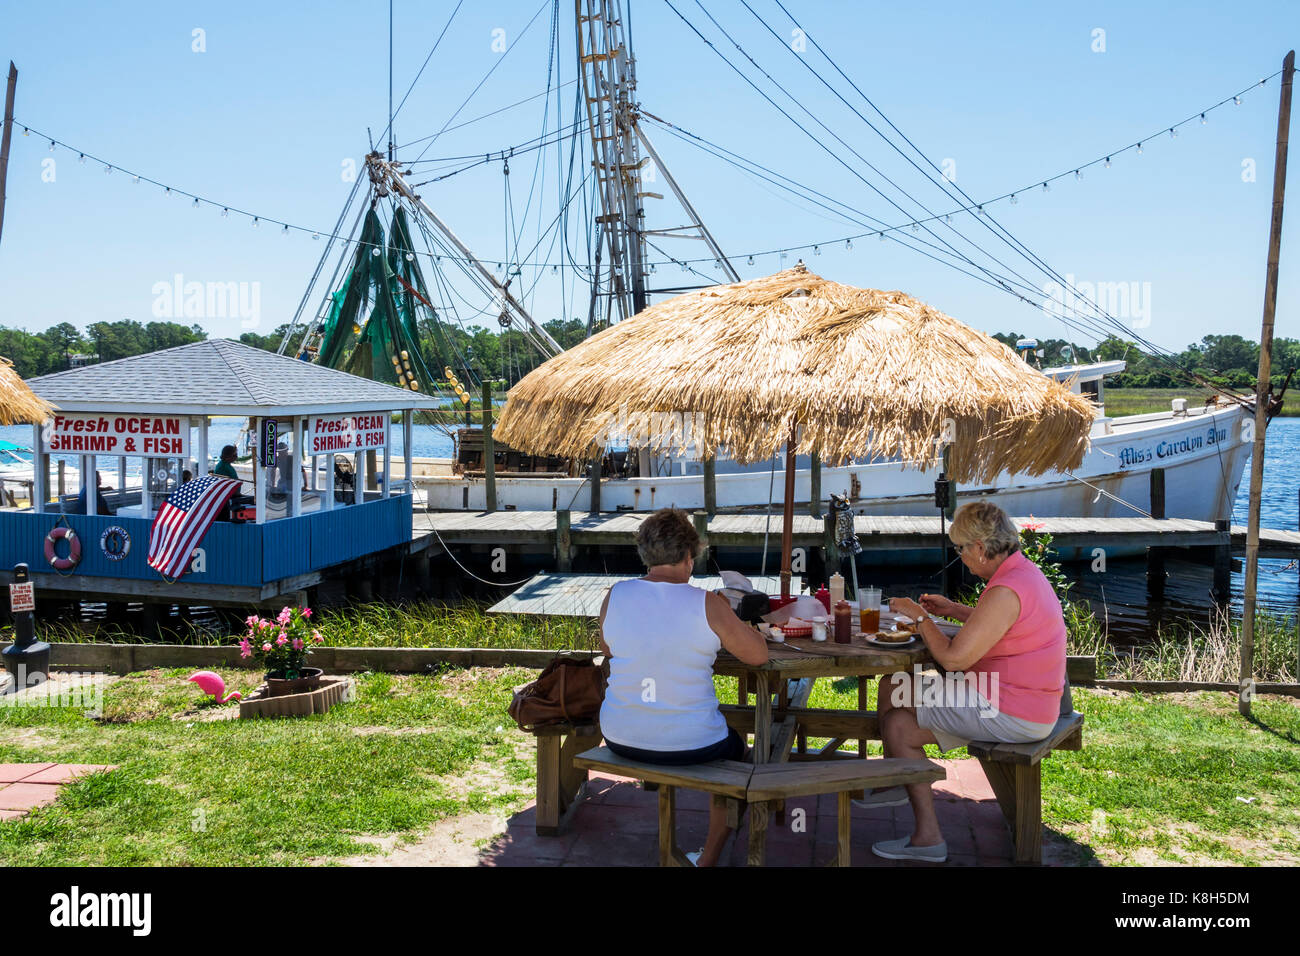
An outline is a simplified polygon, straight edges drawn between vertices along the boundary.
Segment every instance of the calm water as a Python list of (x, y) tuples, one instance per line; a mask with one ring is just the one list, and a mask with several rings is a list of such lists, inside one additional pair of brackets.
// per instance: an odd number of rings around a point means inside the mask
[[(1164, 603), (1154, 606), (1146, 594), (1145, 561), (1140, 559), (1112, 560), (1104, 574), (1093, 573), (1087, 564), (1071, 567), (1075, 596), (1088, 599), (1108, 620), (1112, 635), (1120, 640), (1140, 640), (1155, 622), (1180, 618), (1204, 619), (1208, 612), (1212, 573), (1209, 567), (1173, 559), (1167, 562), (1168, 579)], [(1300, 418), (1278, 418), (1269, 426), (1262, 503), (1262, 526), (1290, 530), (1300, 529)], [(1258, 597), (1260, 607), (1283, 615), (1295, 615), (1300, 606), (1300, 571), (1294, 563), (1278, 560), (1261, 560)], [(413, 452), (415, 456), (448, 457), (452, 454), (452, 438), (432, 426), (416, 426), (413, 430)], [(236, 442), (243, 419), (215, 419), (209, 431), (209, 450), (214, 456), (223, 444)], [(1249, 469), (1247, 465), (1234, 511), (1233, 523), (1246, 524), (1248, 508)], [(0, 438), (28, 447), (33, 440), (30, 427), (0, 427)], [(876, 581), (882, 585), (913, 585), (908, 590), (928, 589), (934, 586), (917, 580), (913, 568), (905, 579)], [(1240, 608), (1244, 572), (1236, 571), (1232, 577), (1234, 607)], [(116, 460), (104, 459), (101, 466), (110, 484), (115, 484)], [(402, 430), (394, 428), (395, 455), (402, 455)], [(128, 459), (128, 474), (139, 476), (140, 459)]]

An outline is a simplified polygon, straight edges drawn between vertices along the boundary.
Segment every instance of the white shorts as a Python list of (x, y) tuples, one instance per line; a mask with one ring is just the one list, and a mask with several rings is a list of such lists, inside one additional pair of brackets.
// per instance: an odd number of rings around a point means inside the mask
[(937, 682), (937, 687), (928, 693), (921, 689), (916, 692), (915, 709), (918, 725), (933, 732), (941, 752), (947, 752), (975, 740), (1023, 743), (1041, 740), (1047, 737), (1055, 727), (1055, 722), (1039, 723), (1002, 713), (974, 687), (964, 681), (943, 678), (936, 675), (924, 675)]

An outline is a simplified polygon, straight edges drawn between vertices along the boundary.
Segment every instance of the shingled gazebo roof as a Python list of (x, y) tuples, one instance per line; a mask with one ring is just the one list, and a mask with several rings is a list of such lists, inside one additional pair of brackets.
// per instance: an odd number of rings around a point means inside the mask
[(438, 407), (440, 401), (424, 393), (403, 389), (224, 339), (209, 340), (34, 378), (27, 383), (35, 394), (65, 412), (124, 412), (201, 415), (274, 417), (338, 412), (395, 410)]

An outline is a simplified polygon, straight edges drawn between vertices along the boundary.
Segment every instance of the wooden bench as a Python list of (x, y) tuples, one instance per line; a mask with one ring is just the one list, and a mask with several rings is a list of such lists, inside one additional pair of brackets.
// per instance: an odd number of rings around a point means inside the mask
[(721, 760), (700, 764), (676, 766), (642, 763), (617, 754), (605, 747), (598, 747), (574, 757), (574, 765), (587, 771), (598, 770), (658, 785), (658, 828), (659, 860), (660, 866), (692, 866), (677, 844), (675, 834), (676, 787), (680, 787), (707, 792), (716, 800), (730, 799), (745, 801), (746, 789), (754, 769), (753, 764), (743, 761)]
[(588, 773), (573, 764), (576, 754), (599, 744), (602, 739), (599, 724), (594, 721), (584, 723), (557, 723), (526, 729), (537, 739), (536, 808), (536, 833), (541, 836), (556, 836), (560, 833), (565, 815), (583, 797)]
[(687, 866), (691, 865), (676, 843), (675, 792), (678, 786), (710, 793), (715, 801), (732, 800), (747, 802), (750, 812), (749, 865), (764, 864), (769, 803), (781, 803), (791, 797), (828, 793), (838, 793), (838, 866), (849, 866), (850, 799), (865, 788), (884, 787), (943, 779), (947, 774), (942, 767), (928, 760), (882, 758), (867, 760), (844, 760), (822, 763), (776, 763), (755, 765), (742, 761), (720, 760), (702, 764), (675, 766), (642, 763), (617, 755), (605, 747), (599, 747), (574, 757), (575, 766), (588, 770), (596, 770), (659, 784), (658, 825), (659, 857), (660, 866)]
[(1023, 864), (1042, 864), (1041, 785), (1041, 759), (1054, 750), (1082, 750), (1083, 715), (1075, 711), (1070, 716), (1060, 718), (1051, 734), (1043, 740), (1024, 744), (972, 741), (967, 746), (968, 752), (978, 759), (1010, 828), (1015, 852), (1015, 862)]

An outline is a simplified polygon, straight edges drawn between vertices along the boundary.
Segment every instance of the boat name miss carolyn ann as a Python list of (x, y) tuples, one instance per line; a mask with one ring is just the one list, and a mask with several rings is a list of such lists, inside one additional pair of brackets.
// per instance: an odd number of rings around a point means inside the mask
[(1228, 428), (1212, 426), (1202, 434), (1187, 434), (1171, 440), (1164, 440), (1143, 446), (1126, 446), (1119, 451), (1118, 456), (1121, 467), (1132, 467), (1154, 460), (1161, 460), (1195, 452), (1204, 447), (1222, 444), (1228, 440)]

